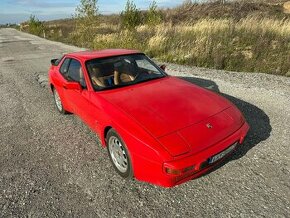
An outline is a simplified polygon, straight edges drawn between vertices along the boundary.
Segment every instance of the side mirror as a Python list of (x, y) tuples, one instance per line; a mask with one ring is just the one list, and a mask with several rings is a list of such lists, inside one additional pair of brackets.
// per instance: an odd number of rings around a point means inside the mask
[(56, 66), (57, 66), (59, 62), (58, 63), (58, 59), (51, 59), (51, 65)]
[(159, 67), (161, 68), (164, 72), (166, 68), (166, 64), (165, 66), (164, 64)]
[(64, 89), (73, 90), (80, 90), (78, 91), (82, 90), (82, 88), (80, 84), (81, 83), (75, 82), (68, 82), (64, 84), (63, 87)]

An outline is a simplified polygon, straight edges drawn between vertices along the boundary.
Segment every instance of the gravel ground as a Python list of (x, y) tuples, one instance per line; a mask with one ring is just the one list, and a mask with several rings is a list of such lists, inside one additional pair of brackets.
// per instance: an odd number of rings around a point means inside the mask
[(63, 116), (57, 112), (47, 86), (47, 73), (50, 59), (59, 56), (63, 53), (81, 49), (46, 40), (10, 29), (0, 29), (0, 177), (0, 217), (7, 217), (175, 217), (290, 217), (290, 127), (290, 78), (254, 73), (237, 73), (168, 64), (168, 73), (222, 94), (236, 104), (244, 114), (250, 125), (251, 129), (244, 145), (224, 164), (209, 174), (171, 189), (165, 189), (134, 180), (128, 182), (117, 175), (110, 163), (106, 149), (102, 149), (95, 134), (74, 115)]

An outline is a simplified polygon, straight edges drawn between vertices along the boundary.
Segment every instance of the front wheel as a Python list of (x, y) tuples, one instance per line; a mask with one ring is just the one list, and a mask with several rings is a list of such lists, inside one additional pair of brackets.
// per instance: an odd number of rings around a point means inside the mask
[(106, 139), (108, 152), (110, 157), (111, 162), (112, 162), (115, 169), (118, 173), (120, 175), (124, 178), (131, 178), (133, 177), (133, 173), (131, 163), (131, 161), (128, 150), (125, 144), (121, 138), (114, 129), (111, 129), (107, 134)]

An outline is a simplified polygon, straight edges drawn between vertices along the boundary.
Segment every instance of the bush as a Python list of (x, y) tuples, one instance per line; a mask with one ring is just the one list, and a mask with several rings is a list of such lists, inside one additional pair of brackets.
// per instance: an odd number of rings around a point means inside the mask
[(44, 27), (43, 23), (38, 20), (35, 16), (36, 15), (31, 15), (29, 20), (28, 23), (29, 27), (28, 25), (28, 32), (35, 35), (40, 36), (42, 35), (44, 31)]
[(124, 12), (123, 10), (121, 14), (121, 26), (124, 28), (131, 30), (135, 29), (137, 26), (141, 24), (141, 12), (137, 9), (135, 3), (134, 5), (133, 1), (127, 0), (127, 1)]
[(153, 0), (149, 7), (149, 9), (146, 16), (146, 24), (150, 26), (153, 26), (161, 23), (162, 19), (162, 15), (160, 11), (157, 10), (157, 5), (155, 0)]
[(79, 45), (83, 47), (89, 47), (92, 43), (93, 40), (96, 33), (96, 28), (98, 25), (98, 13), (97, 0), (81, 0), (79, 5), (76, 9), (76, 14), (75, 12), (74, 18), (76, 22), (75, 30), (73, 31), (72, 36), (73, 43)]

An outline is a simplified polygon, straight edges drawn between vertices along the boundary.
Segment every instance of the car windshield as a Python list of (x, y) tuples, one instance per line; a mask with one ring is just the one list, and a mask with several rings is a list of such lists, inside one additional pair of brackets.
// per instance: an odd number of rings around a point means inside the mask
[(163, 77), (167, 75), (154, 63), (147, 56), (143, 54), (135, 54), (133, 55), (125, 55), (100, 59), (96, 59), (90, 60), (86, 62), (86, 66), (94, 89), (99, 90), (111, 89), (135, 84)]

